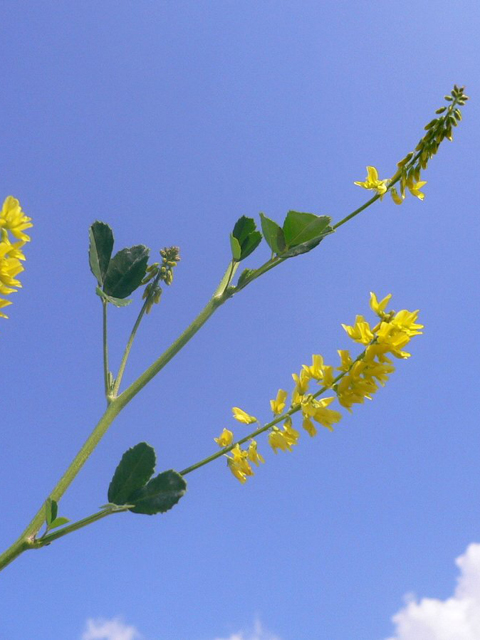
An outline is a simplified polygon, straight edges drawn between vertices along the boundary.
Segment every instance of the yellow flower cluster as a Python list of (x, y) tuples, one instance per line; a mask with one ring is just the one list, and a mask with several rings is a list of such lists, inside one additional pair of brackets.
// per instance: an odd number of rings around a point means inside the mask
[[(364, 182), (358, 181), (353, 183), (367, 190), (375, 191), (382, 198), (385, 193), (389, 191), (393, 201), (398, 205), (402, 204), (407, 190), (414, 196), (422, 200), (426, 197), (420, 190), (427, 183), (421, 179), (421, 171), (427, 169), (429, 160), (437, 153), (440, 145), (444, 139), (453, 140), (452, 131), (462, 119), (460, 107), (464, 106), (469, 97), (464, 94), (464, 87), (454, 86), (451, 94), (444, 97), (448, 104), (436, 110), (436, 117), (427, 124), (424, 128), (426, 132), (413, 151), (407, 154), (397, 165), (397, 171), (391, 179), (380, 179), (376, 168), (372, 166), (367, 166), (367, 176)], [(392, 183), (400, 183), (400, 194)]]
[[(342, 325), (350, 339), (366, 347), (354, 360), (348, 350), (339, 350), (340, 364), (335, 368), (324, 363), (322, 355), (312, 355), (312, 365), (303, 365), (299, 374), (292, 374), (295, 385), (293, 390), (290, 408), (286, 411), (288, 392), (280, 388), (275, 399), (269, 402), (275, 419), (234, 444), (234, 433), (226, 427), (215, 441), (225, 452), (229, 468), (235, 477), (243, 483), (253, 474), (251, 463), (257, 465), (264, 460), (257, 450), (257, 443), (253, 438), (263, 432), (269, 432), (268, 441), (274, 452), (292, 450), (300, 438), (300, 433), (293, 427), (291, 415), (301, 412), (303, 429), (313, 438), (317, 433), (316, 423), (333, 432), (333, 425), (341, 421), (342, 413), (329, 407), (335, 400), (350, 412), (353, 405), (372, 398), (373, 394), (384, 384), (395, 369), (388, 355), (403, 359), (411, 355), (403, 350), (412, 337), (421, 334), (423, 326), (417, 323), (418, 311), (386, 311), (391, 294), (379, 301), (375, 293), (370, 293), (370, 307), (379, 320), (373, 328), (362, 315), (357, 315), (354, 326)], [(248, 425), (259, 422), (256, 418), (235, 406), (232, 415), (239, 422)], [(311, 394), (309, 386), (314, 381), (321, 389)], [(332, 393), (331, 397), (319, 398), (327, 391)], [(247, 450), (242, 450), (240, 445), (249, 441)]]
[(393, 181), (390, 179), (379, 180), (377, 168), (371, 166), (367, 166), (367, 176), (364, 182), (358, 181), (354, 182), (354, 184), (368, 190), (373, 190), (382, 197), (389, 190), (391, 197), (395, 204), (400, 205), (405, 198), (407, 188), (412, 195), (423, 201), (426, 195), (419, 190), (428, 182), (420, 180), (420, 169), (416, 168), (414, 172), (402, 172), (400, 180), (400, 195), (394, 186), (389, 189), (388, 185)]
[[(31, 238), (23, 232), (32, 226), (31, 219), (24, 214), (18, 200), (9, 195), (5, 200), (0, 215), (0, 295), (10, 295), (23, 285), (15, 277), (25, 269), (20, 262), (26, 259), (21, 249)], [(12, 304), (10, 301), (0, 297), (0, 309)], [(11, 242), (9, 233), (18, 240), (15, 242)], [(8, 317), (0, 310), (0, 317), (6, 318)]]

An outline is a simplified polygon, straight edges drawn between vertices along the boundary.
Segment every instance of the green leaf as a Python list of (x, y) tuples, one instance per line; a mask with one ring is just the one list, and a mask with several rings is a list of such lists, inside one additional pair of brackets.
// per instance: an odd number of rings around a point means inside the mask
[(310, 251), (320, 243), (323, 238), (335, 231), (330, 225), (331, 219), (329, 216), (318, 216), (314, 214), (289, 211), (284, 222), (283, 228), (286, 244), (286, 250), (281, 255), (286, 258), (295, 256)]
[(273, 252), (278, 255), (284, 251), (286, 246), (285, 241), (284, 233), (281, 227), (274, 221), (268, 218), (262, 213), (260, 213), (261, 223), (263, 235), (267, 243)]
[(58, 517), (52, 521), (49, 525), (48, 529), (53, 529), (61, 526), (71, 521), (68, 518), (64, 517)]
[[(256, 230), (256, 225), (254, 220), (243, 215), (235, 224), (231, 237), (232, 252), (234, 260), (239, 261), (243, 260), (255, 250), (260, 243), (262, 238), (261, 233)], [(239, 247), (241, 251), (237, 251)], [(234, 242), (235, 239), (237, 243)]]
[(50, 527), (52, 522), (56, 519), (58, 510), (58, 505), (56, 501), (48, 497), (45, 503), (45, 513), (47, 526)]
[(142, 442), (126, 451), (116, 469), (108, 490), (108, 502), (120, 505), (130, 503), (130, 496), (142, 488), (148, 481), (154, 473), (156, 461), (156, 457), (154, 449), (146, 443)]
[(145, 275), (149, 256), (149, 249), (143, 245), (138, 245), (133, 247), (124, 249), (118, 252), (110, 261), (104, 283), (103, 289), (106, 294), (115, 298), (123, 299), (127, 297), (140, 286), (141, 282)]
[(187, 485), (183, 477), (177, 472), (173, 470), (168, 470), (160, 474), (151, 480), (133, 496), (131, 496), (131, 501), (135, 506), (129, 510), (135, 513), (151, 515), (158, 513), (164, 513), (173, 507), (181, 498), (185, 494)]
[(287, 248), (295, 247), (313, 240), (321, 240), (326, 234), (331, 232), (329, 225), (331, 218), (327, 216), (319, 216), (309, 213), (304, 213), (293, 211), (289, 211), (284, 222), (283, 229)]
[(124, 299), (116, 298), (108, 295), (98, 287), (96, 289), (96, 294), (103, 299), (117, 307), (124, 307), (129, 305), (133, 300), (128, 298)]
[(230, 241), (232, 253), (232, 256), (235, 261), (240, 261), (241, 257), (241, 247), (239, 241), (232, 235), (234, 234), (230, 234)]
[(106, 275), (113, 248), (114, 241), (112, 229), (106, 223), (97, 221), (91, 225), (89, 232), (90, 243), (89, 250), (89, 258), (90, 268), (93, 274), (96, 278), (99, 286), (102, 286)]

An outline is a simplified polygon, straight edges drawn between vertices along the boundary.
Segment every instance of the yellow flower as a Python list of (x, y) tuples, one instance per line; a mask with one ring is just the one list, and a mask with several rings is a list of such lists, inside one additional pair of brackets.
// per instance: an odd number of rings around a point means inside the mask
[(353, 363), (349, 350), (339, 350), (337, 351), (340, 356), (341, 360), (341, 364), (337, 369), (337, 370), (346, 372), (349, 370)]
[(269, 443), (273, 450), (276, 455), (278, 449), (285, 451), (291, 451), (292, 449), (291, 443), (289, 443), (286, 437), (284, 432), (279, 429), (278, 427), (274, 426), (268, 437)]
[(228, 466), (233, 474), (241, 483), (245, 483), (248, 475), (249, 476), (255, 475), (247, 459), (247, 452), (242, 450), (238, 444), (232, 449), (232, 456), (226, 456)]
[(406, 180), (406, 185), (412, 195), (418, 198), (423, 201), (426, 195), (419, 190), (428, 182), (424, 181), (416, 181), (411, 177)]
[(1, 259), (7, 256), (19, 260), (25, 260), (25, 256), (21, 250), (21, 249), (25, 244), (25, 242), (21, 241), (12, 244), (10, 241), (7, 230), (1, 227), (0, 255), (0, 259)]
[(372, 166), (367, 166), (367, 176), (365, 182), (354, 182), (354, 184), (368, 190), (373, 190), (377, 192), (381, 197), (386, 193), (389, 180), (379, 180), (378, 172), (376, 168)]
[(342, 326), (349, 336), (351, 338), (355, 341), (365, 345), (369, 344), (373, 339), (374, 336), (370, 327), (369, 323), (365, 320), (363, 316), (357, 314), (355, 324), (354, 326), (349, 326), (342, 323)]
[[(317, 422), (331, 431), (333, 431), (332, 425), (340, 421), (342, 417), (341, 413), (337, 411), (328, 409), (326, 408), (334, 401), (334, 397), (324, 398), (320, 400), (317, 400), (310, 396), (302, 404), (302, 412), (305, 419), (313, 418)], [(303, 427), (308, 429), (304, 423)]]
[(379, 302), (375, 293), (370, 292), (370, 306), (374, 313), (376, 313), (382, 320), (385, 316), (385, 310), (393, 294), (389, 294)]
[(400, 205), (402, 204), (405, 197), (403, 193), (403, 195), (399, 195), (395, 187), (391, 187), (390, 192), (392, 199), (395, 204)]
[(288, 392), (281, 389), (279, 389), (275, 400), (271, 400), (270, 403), (272, 411), (275, 415), (281, 415), (285, 408), (286, 404), (286, 400), (288, 396)]
[(16, 280), (15, 276), (22, 272), (24, 268), (18, 259), (12, 258), (5, 258), (0, 261), (0, 293), (6, 295), (14, 292), (16, 290), (11, 287), (22, 288), (20, 281)]
[[(4, 307), (12, 304), (12, 302), (4, 299), (0, 298), (0, 309)], [(8, 318), (8, 316), (0, 311), (0, 317), (7, 318)]]
[(233, 432), (225, 428), (224, 428), (221, 434), (218, 438), (214, 438), (214, 440), (219, 446), (223, 448), (229, 446), (233, 441)]
[[(297, 399), (301, 401), (300, 396), (304, 395), (308, 389), (308, 383), (309, 379), (315, 379), (325, 387), (329, 387), (333, 385), (334, 378), (333, 373), (333, 366), (324, 364), (323, 356), (319, 355), (312, 355), (312, 366), (302, 365), (304, 374), (304, 378), (299, 385), (297, 382)], [(299, 378), (293, 378), (297, 381)]]
[(24, 214), (18, 200), (12, 196), (8, 196), (4, 202), (2, 210), (0, 213), (0, 228), (2, 227), (10, 231), (14, 237), (24, 242), (30, 241), (30, 237), (22, 232), (26, 229), (32, 227), (31, 219)]
[(312, 366), (302, 365), (303, 369), (309, 377), (313, 379), (320, 380), (323, 378), (323, 374), (324, 364), (323, 357), (320, 355), (312, 355)]
[(317, 409), (313, 417), (314, 420), (331, 431), (333, 431), (332, 424), (336, 424), (341, 420), (342, 416), (340, 412), (326, 408), (335, 399), (332, 397), (330, 398), (325, 398), (321, 400), (317, 403)]
[(395, 372), (395, 368), (391, 362), (388, 358), (384, 358), (385, 362), (377, 362), (373, 361), (372, 363), (368, 365), (366, 372), (369, 378), (374, 378), (383, 386), (388, 379), (391, 373)]
[(416, 335), (422, 334), (423, 332), (419, 330), (424, 328), (424, 325), (416, 324), (416, 321), (418, 317), (419, 310), (411, 312), (407, 310), (402, 310), (395, 314), (395, 315), (391, 321), (391, 324), (407, 334), (408, 336), (412, 337)]
[(351, 373), (343, 377), (339, 383), (337, 389), (337, 395), (339, 403), (350, 411), (353, 404), (362, 403), (364, 402), (365, 398), (370, 399), (373, 394), (377, 391), (378, 387), (373, 379), (369, 379), (361, 376), (356, 376)]
[(329, 365), (325, 365), (323, 369), (323, 377), (321, 381), (322, 386), (327, 387), (332, 387), (334, 383), (334, 370), (333, 366)]
[(283, 434), (286, 440), (289, 445), (296, 445), (298, 440), (300, 436), (299, 432), (293, 428), (291, 418), (288, 418), (284, 424)]
[(238, 421), (245, 424), (252, 424), (256, 422), (257, 422), (257, 418), (254, 417), (250, 415), (241, 409), (237, 407), (233, 407), (232, 409), (233, 415), (234, 418)]
[[(21, 249), (30, 238), (23, 233), (24, 229), (31, 227), (30, 219), (25, 216), (22, 211), (18, 201), (10, 195), (5, 200), (2, 210), (0, 212), (0, 295), (8, 295), (13, 293), (22, 286), (20, 281), (15, 277), (25, 269), (20, 262), (26, 259)], [(3, 308), (11, 304), (11, 302), (0, 298), (0, 308)], [(9, 232), (20, 241), (12, 243), (9, 237)], [(0, 317), (7, 318), (8, 316), (0, 311)]]
[(410, 357), (411, 354), (402, 350), (410, 340), (410, 336), (405, 332), (397, 328), (392, 323), (382, 322), (377, 333), (377, 344), (371, 346), (378, 347), (378, 352), (389, 352), (396, 357), (404, 359)]
[(310, 372), (305, 369), (301, 369), (300, 375), (292, 374), (292, 377), (295, 383), (295, 387), (292, 396), (292, 404), (299, 404), (303, 395), (308, 391), (309, 384), (311, 379)]
[(311, 437), (313, 437), (317, 434), (317, 430), (311, 419), (307, 417), (304, 417), (302, 425), (303, 427)]
[(257, 466), (261, 463), (265, 462), (264, 458), (258, 453), (257, 448), (257, 444), (255, 440), (251, 440), (247, 452), (247, 458)]

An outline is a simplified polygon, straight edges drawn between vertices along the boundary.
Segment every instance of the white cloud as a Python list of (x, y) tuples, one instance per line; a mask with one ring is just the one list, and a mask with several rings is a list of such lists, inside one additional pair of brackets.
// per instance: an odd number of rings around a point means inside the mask
[(215, 640), (281, 640), (279, 637), (267, 631), (262, 625), (259, 620), (256, 620), (254, 624), (253, 630), (240, 631), (231, 635), (227, 638), (215, 638)]
[(82, 636), (81, 640), (141, 640), (141, 636), (135, 627), (126, 625), (119, 618), (115, 618), (110, 620), (100, 619), (87, 619), (86, 628)]
[(430, 598), (423, 598), (417, 602), (415, 598), (407, 598), (407, 605), (393, 616), (392, 620), (396, 626), (396, 635), (387, 640), (480, 640), (480, 544), (473, 543), (468, 546), (465, 554), (459, 557), (455, 561), (460, 570), (457, 586), (452, 597), (445, 600)]

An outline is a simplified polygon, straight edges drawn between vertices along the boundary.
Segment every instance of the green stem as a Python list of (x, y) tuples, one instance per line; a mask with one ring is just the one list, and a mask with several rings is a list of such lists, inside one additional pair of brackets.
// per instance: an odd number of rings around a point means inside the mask
[(136, 334), (147, 308), (156, 286), (159, 280), (159, 274), (155, 279), (151, 289), (152, 293), (146, 298), (134, 325), (125, 349), (113, 389), (112, 394), (115, 398), (117, 396), (119, 389), (130, 353)]
[(129, 507), (127, 506), (117, 506), (119, 507), (104, 509), (78, 521), (69, 525), (67, 525), (51, 533), (48, 533), (35, 541), (35, 548), (40, 548), (49, 544), (55, 540), (80, 529), (115, 513), (119, 513), (127, 511)]
[(10, 546), (0, 557), (0, 571), (13, 561), (24, 552), (34, 547), (34, 543), (28, 540), (18, 539), (15, 543)]
[(240, 263), (232, 260), (214, 294), (214, 298), (220, 297), (225, 293), (231, 282), (238, 268)]
[[(118, 401), (112, 400), (99, 422), (74, 459), (58, 483), (49, 495), (54, 500), (58, 502), (73, 481), (116, 417), (123, 407)], [(0, 556), (0, 571), (24, 551), (31, 548), (36, 548), (35, 536), (43, 525), (45, 520), (45, 515), (44, 506), (42, 505), (26, 529), (6, 552)]]
[(380, 198), (379, 193), (369, 200), (363, 205), (342, 219), (332, 227), (335, 230), (356, 216), (363, 211)]
[(217, 298), (212, 298), (200, 313), (174, 343), (149, 367), (122, 393), (118, 396), (117, 401), (122, 408), (132, 400), (148, 382), (160, 372), (165, 366), (190, 340), (225, 301), (229, 296), (224, 295)]
[(232, 296), (239, 292), (255, 280), (280, 264), (288, 258), (283, 258), (279, 256), (272, 256), (269, 260), (260, 267), (254, 270), (243, 282), (240, 286), (235, 287), (231, 293)]
[(109, 373), (108, 350), (108, 333), (107, 316), (107, 312), (108, 302), (102, 298), (103, 312), (103, 358), (104, 378), (105, 394), (108, 401), (110, 392), (109, 387)]

